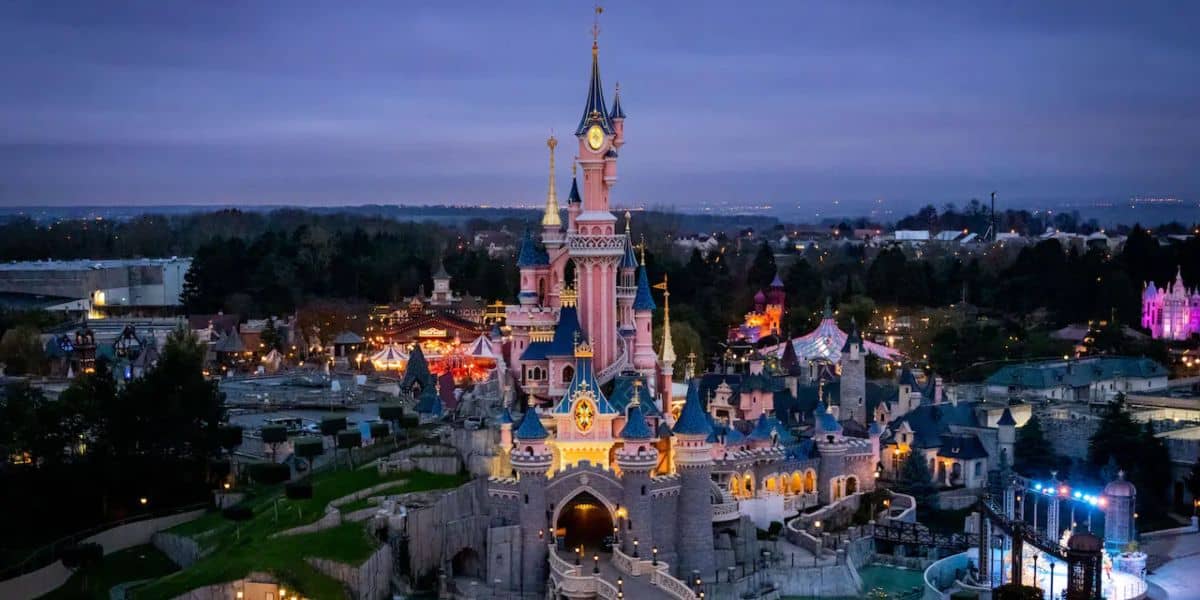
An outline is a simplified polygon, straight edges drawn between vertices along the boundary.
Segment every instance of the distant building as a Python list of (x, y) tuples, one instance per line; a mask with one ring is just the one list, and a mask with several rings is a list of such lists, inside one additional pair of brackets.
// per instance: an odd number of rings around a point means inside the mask
[(1126, 357), (1089, 357), (1078, 359), (1038, 361), (1006, 366), (991, 375), (985, 382), (989, 396), (1039, 396), (1048, 400), (1080, 402), (1109, 402), (1119, 393), (1141, 392), (1166, 389), (1168, 374), (1166, 367), (1150, 359)]
[(81, 312), (89, 310), (95, 315), (120, 314), (180, 306), (185, 275), (191, 267), (192, 258), (172, 258), (163, 259), (140, 259), (45, 261), (25, 261), (0, 264), (0, 294), (53, 298), (57, 300), (46, 305), (50, 309), (68, 310)]
[(1174, 281), (1161, 290), (1151, 281), (1146, 284), (1142, 297), (1142, 327), (1150, 330), (1152, 337), (1158, 339), (1185, 340), (1195, 334), (1200, 334), (1200, 290), (1186, 290), (1180, 269)]

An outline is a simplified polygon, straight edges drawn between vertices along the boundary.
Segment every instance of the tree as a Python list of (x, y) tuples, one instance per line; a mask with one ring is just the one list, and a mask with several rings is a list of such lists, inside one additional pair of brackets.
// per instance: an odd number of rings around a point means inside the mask
[(337, 433), (337, 448), (347, 450), (348, 459), (351, 468), (353, 468), (353, 449), (360, 447), (362, 443), (362, 439), (361, 432), (355, 429), (348, 429)]
[(282, 333), (277, 327), (275, 318), (269, 318), (260, 335), (260, 340), (262, 344), (262, 351), (266, 353), (274, 350), (282, 352), (284, 348), (284, 341)]
[(5, 331), (0, 338), (0, 361), (4, 362), (7, 374), (13, 375), (36, 374), (44, 374), (46, 361), (43, 347), (40, 341), (40, 332), (32, 326), (22, 325)]
[(314, 459), (322, 454), (324, 450), (324, 442), (322, 438), (318, 437), (305, 437), (294, 440), (293, 445), (294, 454), (306, 460), (311, 471)]
[(854, 295), (848, 301), (838, 304), (838, 325), (845, 330), (850, 330), (850, 323), (852, 318), (860, 330), (867, 329), (874, 315), (876, 306), (874, 301), (870, 297), (859, 295)]
[(1035, 478), (1047, 477), (1051, 471), (1055, 469), (1056, 461), (1056, 455), (1051, 445), (1045, 437), (1039, 418), (1035, 414), (1026, 422), (1024, 426), (1017, 429), (1014, 452), (1014, 468), (1023, 475)]
[(777, 270), (774, 253), (765, 239), (760, 245), (751, 265), (747, 272), (746, 284), (749, 289), (754, 290), (767, 287), (777, 274)]
[(260, 431), (261, 438), (263, 443), (268, 445), (271, 449), (272, 460), (276, 460), (277, 445), (287, 442), (287, 432), (286, 427), (279, 425), (269, 425), (261, 428)]
[(912, 450), (902, 463), (899, 475), (898, 489), (902, 492), (913, 496), (920, 505), (924, 504), (931, 495), (936, 492), (936, 486), (932, 480), (933, 476), (927, 464), (923, 453)]

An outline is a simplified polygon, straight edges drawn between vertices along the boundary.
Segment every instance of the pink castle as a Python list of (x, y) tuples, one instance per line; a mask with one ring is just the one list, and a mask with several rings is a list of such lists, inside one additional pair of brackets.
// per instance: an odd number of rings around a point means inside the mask
[(1185, 288), (1180, 269), (1173, 283), (1168, 284), (1164, 289), (1157, 289), (1153, 281), (1146, 283), (1142, 297), (1143, 308), (1142, 319), (1142, 327), (1150, 330), (1155, 339), (1185, 340), (1194, 334), (1200, 334), (1200, 290), (1194, 289), (1190, 291)]
[[(549, 138), (549, 183), (539, 242), (527, 231), (519, 252), (520, 288), (517, 305), (506, 307), (506, 324), (512, 329), (508, 363), (521, 388), (540, 403), (560, 398), (568, 389), (576, 370), (575, 346), (583, 341), (589, 342), (593, 372), (601, 385), (625, 370), (635, 370), (652, 389), (664, 373), (651, 344), (652, 313), (655, 309), (644, 266), (634, 251), (629, 212), (625, 214), (624, 232), (617, 232), (617, 217), (610, 212), (610, 193), (617, 180), (618, 150), (624, 145), (624, 117), (618, 85), (611, 108), (605, 102), (598, 64), (598, 43), (593, 40), (591, 74), (585, 106), (575, 132), (579, 145), (572, 166), (573, 176), (566, 209), (566, 224), (561, 219), (555, 180), (555, 138)], [(577, 166), (583, 169), (582, 193), (574, 173)]]

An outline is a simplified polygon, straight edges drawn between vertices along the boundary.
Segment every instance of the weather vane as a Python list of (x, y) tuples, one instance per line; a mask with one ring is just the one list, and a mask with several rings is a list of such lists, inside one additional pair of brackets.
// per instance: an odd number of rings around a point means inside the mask
[(592, 31), (594, 44), (598, 43), (598, 36), (600, 31), (599, 20), (600, 16), (603, 12), (603, 8), (598, 2), (595, 6), (595, 14), (593, 26)]

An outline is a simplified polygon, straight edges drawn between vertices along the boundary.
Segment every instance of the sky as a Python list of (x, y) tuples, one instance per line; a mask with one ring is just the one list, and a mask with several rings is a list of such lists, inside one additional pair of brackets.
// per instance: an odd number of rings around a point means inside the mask
[[(816, 213), (833, 205), (900, 209), (986, 197), (991, 190), (1013, 203), (1123, 200), (1133, 196), (1200, 197), (1200, 3), (1155, 1), (840, 2), (617, 0), (605, 3), (600, 22), (600, 65), (608, 101), (618, 80), (628, 120), (613, 203), (693, 210), (713, 204), (763, 205)], [(300, 0), (130, 2), (13, 0), (0, 7), (0, 206), (172, 204), (305, 205), (410, 204), (533, 205), (545, 199), (548, 134), (559, 136), (559, 194), (565, 196), (574, 141), (568, 139), (582, 112), (589, 72), (593, 3), (584, 0), (311, 2)]]

